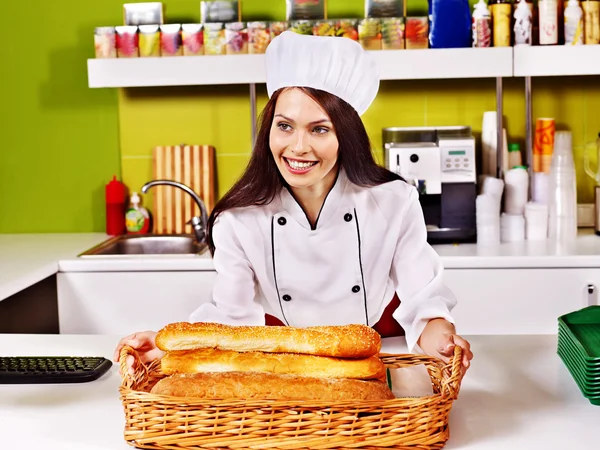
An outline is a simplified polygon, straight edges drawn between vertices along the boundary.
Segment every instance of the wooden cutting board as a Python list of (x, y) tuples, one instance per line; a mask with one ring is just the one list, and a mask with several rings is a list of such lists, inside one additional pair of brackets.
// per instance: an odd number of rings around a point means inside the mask
[[(215, 166), (215, 148), (207, 145), (180, 145), (178, 146), (157, 146), (153, 152), (153, 179), (165, 179), (180, 182), (190, 187), (204, 201), (209, 215), (214, 206), (216, 193)], [(192, 227), (186, 224), (192, 217), (200, 214), (199, 209), (192, 197), (181, 189), (170, 186), (155, 186), (154, 191), (153, 211), (154, 223), (154, 233), (161, 234), (173, 234), (192, 233)]]

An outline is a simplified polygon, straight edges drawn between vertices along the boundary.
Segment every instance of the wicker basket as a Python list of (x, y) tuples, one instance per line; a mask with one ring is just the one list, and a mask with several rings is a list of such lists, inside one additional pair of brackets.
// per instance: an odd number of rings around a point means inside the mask
[[(441, 449), (449, 437), (448, 420), (450, 411), (460, 389), (461, 349), (457, 346), (454, 355), (448, 364), (438, 359), (420, 355), (380, 355), (387, 367), (392, 369), (422, 364), (426, 366), (432, 382), (433, 395), (424, 397), (362, 402), (351, 401), (334, 403), (309, 401), (231, 400), (214, 400), (182, 398), (150, 394), (150, 388), (164, 376), (160, 371), (160, 360), (147, 365), (141, 363), (135, 350), (125, 345), (120, 355), (122, 380), (120, 392), (126, 418), (124, 438), (132, 446), (151, 449), (241, 449), (313, 449), (358, 448), (363, 449), (389, 447), (398, 448)], [(134, 375), (129, 375), (125, 365), (128, 355), (134, 355)]]

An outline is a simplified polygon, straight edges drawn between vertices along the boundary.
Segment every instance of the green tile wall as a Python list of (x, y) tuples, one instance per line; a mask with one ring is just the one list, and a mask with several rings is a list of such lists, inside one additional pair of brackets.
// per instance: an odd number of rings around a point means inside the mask
[[(151, 152), (153, 146), (182, 143), (210, 144), (216, 146), (219, 191), (222, 195), (239, 176), (250, 155), (250, 112), (247, 86), (185, 87), (116, 90), (87, 88), (86, 59), (93, 56), (93, 27), (101, 25), (114, 25), (122, 22), (122, 1), (108, 0), (83, 4), (74, 0), (51, 2), (33, 0), (25, 7), (15, 2), (4, 6), (7, 19), (0, 29), (0, 58), (4, 63), (0, 71), (0, 98), (2, 102), (2, 149), (0, 153), (0, 232), (51, 232), (102, 231), (104, 227), (103, 187), (114, 173), (122, 177), (130, 189), (135, 190), (151, 177)], [(389, 126), (410, 126), (464, 124), (472, 126), (476, 135), (480, 132), (482, 112), (495, 109), (495, 80), (426, 80), (383, 82), (377, 99), (363, 118), (372, 139), (376, 156), (381, 160), (381, 128)], [(600, 85), (598, 77), (534, 78), (534, 117), (555, 116), (560, 127), (573, 130), (579, 183), (579, 201), (588, 202), (593, 199), (592, 180), (583, 174), (584, 143), (592, 142), (600, 128)], [(525, 135), (523, 80), (506, 79), (504, 103), (509, 139), (522, 143)], [(283, 20), (285, 13), (285, 1), (243, 0), (243, 19)], [(165, 2), (169, 22), (199, 20), (199, 0), (169, 0)], [(329, 0), (329, 17), (361, 17), (364, 2), (360, 0)], [(423, 14), (426, 10), (426, 1), (408, 0), (408, 14)], [(264, 86), (258, 86), (259, 111), (266, 101)]]

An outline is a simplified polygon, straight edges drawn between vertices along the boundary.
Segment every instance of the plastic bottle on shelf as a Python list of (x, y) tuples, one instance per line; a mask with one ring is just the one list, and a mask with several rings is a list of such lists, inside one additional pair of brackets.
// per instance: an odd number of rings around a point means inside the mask
[(539, 45), (554, 45), (558, 44), (558, 0), (539, 0), (538, 5), (539, 27)]
[(579, 3), (579, 0), (568, 0), (568, 2), (564, 12), (564, 25), (565, 45), (583, 45), (584, 41), (584, 16), (583, 11)]
[(113, 176), (113, 179), (106, 185), (105, 190), (106, 214), (106, 234), (113, 236), (125, 234), (125, 204), (126, 190), (124, 185)]
[(581, 5), (584, 12), (584, 29), (585, 33), (584, 40), (584, 45), (589, 45), (600, 44), (600, 0), (584, 0)]
[(493, 47), (509, 47), (511, 44), (511, 21), (512, 5), (509, 0), (490, 0), (490, 4), (493, 26)]
[(522, 157), (519, 143), (511, 143), (508, 147), (508, 165), (510, 169), (517, 167), (522, 166)]
[(137, 192), (133, 192), (130, 200), (131, 204), (125, 215), (126, 228), (128, 233), (133, 234), (144, 234), (149, 232), (150, 224), (150, 217), (148, 211), (140, 205), (141, 200)]
[(471, 46), (471, 14), (468, 0), (428, 0), (430, 21), (430, 31), (429, 36), (430, 48), (463, 48)]
[(532, 45), (532, 28), (533, 20), (532, 9), (528, 3), (524, 0), (520, 0), (514, 12), (514, 40), (515, 46), (520, 45)]
[(473, 47), (490, 47), (492, 43), (491, 14), (487, 5), (484, 0), (479, 0), (479, 3), (475, 4), (472, 16), (472, 41)]

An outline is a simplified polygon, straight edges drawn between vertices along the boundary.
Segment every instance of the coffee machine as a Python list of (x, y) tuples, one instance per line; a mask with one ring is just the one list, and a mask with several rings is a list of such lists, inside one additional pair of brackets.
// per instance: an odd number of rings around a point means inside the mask
[(399, 175), (417, 188), (427, 227), (427, 239), (430, 244), (476, 242), (476, 205), (477, 185), (475, 153), (476, 143), (469, 126), (450, 126), (448, 127), (383, 128), (383, 139), (386, 167)]

